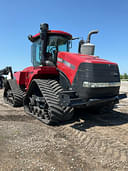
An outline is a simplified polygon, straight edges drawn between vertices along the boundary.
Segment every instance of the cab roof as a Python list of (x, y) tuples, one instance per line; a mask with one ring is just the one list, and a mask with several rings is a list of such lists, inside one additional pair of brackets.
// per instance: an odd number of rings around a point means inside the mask
[[(72, 35), (68, 33), (63, 31), (53, 30), (48, 30), (48, 34), (52, 34), (55, 35), (53, 34), (62, 35), (68, 37), (69, 41), (70, 40), (72, 39)], [(37, 40), (40, 36), (40, 33), (37, 33), (37, 34), (33, 36), (32, 35), (28, 35), (30, 36), (28, 37), (31, 42), (33, 42)]]

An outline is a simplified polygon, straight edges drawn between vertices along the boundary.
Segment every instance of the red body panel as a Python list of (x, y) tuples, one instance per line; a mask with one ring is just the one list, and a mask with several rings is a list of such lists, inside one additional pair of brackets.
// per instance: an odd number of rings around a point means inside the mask
[(79, 66), (82, 63), (92, 63), (109, 64), (113, 64), (117, 65), (118, 64), (102, 59), (101, 59), (95, 56), (84, 55), (80, 54), (65, 52), (59, 52), (58, 54), (58, 58), (57, 65), (58, 69), (64, 73), (66, 75), (72, 85), (72, 83), (73, 81)]
[(56, 67), (52, 66), (44, 66), (42, 67), (28, 67), (26, 68), (22, 71), (21, 71), (14, 73), (14, 77), (16, 78), (17, 84), (21, 86), (22, 85), (23, 85), (27, 88), (25, 89), (28, 89), (30, 84), (33, 79), (40, 78), (48, 78), (50, 76), (58, 75), (58, 70), (57, 72)]

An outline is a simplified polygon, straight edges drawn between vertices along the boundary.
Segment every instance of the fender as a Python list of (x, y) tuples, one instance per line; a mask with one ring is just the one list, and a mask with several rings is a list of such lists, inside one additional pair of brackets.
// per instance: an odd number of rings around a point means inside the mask
[(17, 84), (21, 87), (22, 86), (24, 86), (26, 89), (27, 91), (29, 88), (30, 84), (33, 79), (38, 79), (49, 78), (53, 77), (51, 78), (58, 76), (58, 71), (57, 71), (55, 66), (44, 66), (34, 67), (30, 66), (32, 67), (28, 67), (23, 70), (24, 71), (16, 72), (14, 75), (14, 76), (16, 79)]
[(9, 87), (13, 90), (18, 89), (20, 89), (19, 85), (18, 85), (16, 80), (15, 79), (12, 79), (5, 81), (5, 87), (11, 86)]
[(69, 89), (71, 86), (70, 82), (66, 75), (58, 69), (59, 73), (59, 82), (60, 84), (63, 88), (63, 90), (69, 90)]

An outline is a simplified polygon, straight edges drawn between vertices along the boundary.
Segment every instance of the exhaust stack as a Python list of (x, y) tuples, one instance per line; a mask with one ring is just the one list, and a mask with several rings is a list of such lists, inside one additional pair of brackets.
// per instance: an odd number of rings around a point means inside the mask
[(90, 43), (91, 37), (92, 34), (96, 34), (100, 31), (96, 30), (92, 30), (94, 31), (89, 32), (86, 42), (83, 40), (82, 39), (79, 43), (79, 48), (78, 52), (81, 54), (92, 55), (94, 55), (95, 47), (95, 45)]
[(42, 23), (44, 24), (40, 24), (40, 32), (41, 46), (41, 53), (42, 51), (41, 56), (41, 62), (44, 66), (45, 64), (46, 58), (45, 60), (46, 56), (45, 54), (46, 54), (47, 40), (47, 34), (49, 27), (47, 23)]

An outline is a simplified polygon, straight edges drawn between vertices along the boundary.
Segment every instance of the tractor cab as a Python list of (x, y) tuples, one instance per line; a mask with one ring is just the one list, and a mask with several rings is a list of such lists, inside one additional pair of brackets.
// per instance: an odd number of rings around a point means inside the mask
[(61, 31), (50, 30), (46, 29), (47, 30), (40, 30), (42, 31), (34, 36), (29, 35), (28, 37), (31, 42), (32, 42), (31, 51), (31, 61), (34, 67), (39, 66), (45, 65), (50, 66), (56, 65), (57, 57), (58, 52), (69, 52), (70, 39), (71, 41), (72, 37), (73, 36), (68, 33)]

